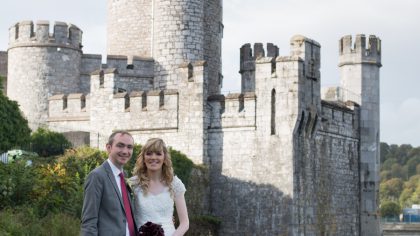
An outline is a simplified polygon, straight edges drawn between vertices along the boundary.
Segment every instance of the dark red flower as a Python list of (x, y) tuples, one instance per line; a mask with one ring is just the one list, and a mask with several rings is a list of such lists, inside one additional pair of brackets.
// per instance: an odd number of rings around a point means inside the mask
[(164, 236), (164, 231), (161, 226), (161, 225), (150, 222), (147, 222), (139, 228), (139, 235), (144, 236)]

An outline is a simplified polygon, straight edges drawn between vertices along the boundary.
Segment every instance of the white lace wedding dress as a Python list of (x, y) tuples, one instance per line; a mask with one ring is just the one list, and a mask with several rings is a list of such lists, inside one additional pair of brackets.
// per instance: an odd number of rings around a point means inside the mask
[[(163, 192), (157, 194), (147, 193), (145, 196), (142, 189), (135, 183), (138, 183), (136, 175), (129, 180), (132, 184), (135, 196), (135, 200), (134, 213), (138, 227), (142, 226), (144, 224), (149, 221), (158, 224), (162, 225), (164, 232), (165, 236), (172, 236), (175, 231), (175, 228), (173, 223), (174, 201), (170, 194), (169, 187), (166, 187)], [(185, 186), (179, 178), (175, 176), (172, 183), (172, 188), (174, 192), (174, 196), (178, 196), (178, 194), (186, 192)]]

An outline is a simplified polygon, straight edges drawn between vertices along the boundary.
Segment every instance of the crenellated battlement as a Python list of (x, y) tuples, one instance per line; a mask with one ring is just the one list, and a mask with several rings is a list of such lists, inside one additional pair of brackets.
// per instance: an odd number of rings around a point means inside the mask
[(228, 128), (251, 127), (255, 128), (256, 112), (256, 96), (254, 92), (248, 92), (246, 93), (233, 93), (226, 95), (214, 95), (209, 97), (208, 101), (211, 107), (212, 107), (211, 128)]
[(364, 34), (357, 34), (354, 43), (353, 43), (351, 35), (343, 36), (339, 41), (339, 45), (340, 65), (350, 60), (354, 56), (360, 57), (361, 62), (368, 62), (377, 64), (381, 65), (381, 42), (380, 38), (374, 35), (370, 35), (368, 40)]
[[(111, 109), (111, 113), (115, 114), (124, 113), (132, 113), (133, 116), (154, 112), (159, 113), (166, 113), (170, 111), (177, 113), (178, 107), (178, 90), (152, 90), (150, 91), (133, 91), (130, 93), (125, 92), (113, 94), (110, 100), (108, 101)], [(80, 116), (89, 117), (90, 115), (90, 103), (92, 94), (86, 95), (78, 93), (76, 94), (59, 94), (49, 97), (49, 115), (50, 119), (56, 118), (75, 117), (82, 117)]]
[[(243, 73), (245, 71), (254, 70), (255, 68), (255, 61), (260, 58), (265, 57), (266, 57), (266, 52), (262, 43), (255, 43), (253, 48), (251, 48), (251, 44), (248, 43), (243, 45), (240, 49), (240, 73)], [(269, 57), (276, 58), (279, 54), (279, 48), (275, 45), (271, 43), (267, 43), (267, 57)]]
[(54, 33), (50, 34), (50, 25), (49, 21), (39, 21), (35, 24), (31, 21), (23, 21), (17, 23), (9, 28), (9, 49), (15, 47), (34, 46), (49, 45), (53, 45), (59, 47), (69, 47), (75, 49), (81, 50), (82, 46), (82, 31), (75, 25), (62, 22), (56, 22), (52, 25)]
[(251, 44), (248, 43), (243, 45), (240, 49), (240, 69), (239, 73), (241, 74), (241, 93), (250, 92), (255, 92), (255, 80), (256, 74), (255, 76), (256, 63), (262, 59), (267, 58), (270, 58), (270, 61), (273, 65), (273, 71), (275, 67), (275, 61), (274, 63), (275, 58), (279, 55), (279, 48), (275, 45), (271, 43), (267, 43), (267, 57), (266, 56), (266, 52), (262, 43), (255, 43), (253, 48), (251, 48)]

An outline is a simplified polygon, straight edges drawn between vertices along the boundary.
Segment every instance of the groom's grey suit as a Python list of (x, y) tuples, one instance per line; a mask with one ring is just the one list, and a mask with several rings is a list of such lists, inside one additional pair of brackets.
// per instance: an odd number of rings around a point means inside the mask
[[(85, 183), (84, 200), (82, 212), (81, 227), (81, 235), (86, 236), (90, 235), (109, 236), (126, 236), (126, 217), (122, 198), (113, 173), (109, 164), (106, 160), (102, 165), (93, 170), (88, 176)], [(130, 198), (131, 207), (133, 205)]]

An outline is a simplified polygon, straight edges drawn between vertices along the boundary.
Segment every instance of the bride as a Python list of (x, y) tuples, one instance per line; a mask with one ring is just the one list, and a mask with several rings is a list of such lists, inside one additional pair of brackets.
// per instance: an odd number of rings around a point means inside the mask
[[(185, 234), (189, 227), (189, 219), (184, 194), (186, 190), (184, 185), (178, 177), (174, 176), (171, 159), (165, 144), (162, 139), (156, 138), (152, 138), (144, 145), (134, 167), (133, 176), (129, 180), (134, 192), (135, 198), (134, 214), (139, 227), (149, 221), (153, 223), (162, 225), (165, 236), (181, 236)], [(174, 202), (176, 207), (178, 217), (180, 224), (176, 230), (173, 222)]]

